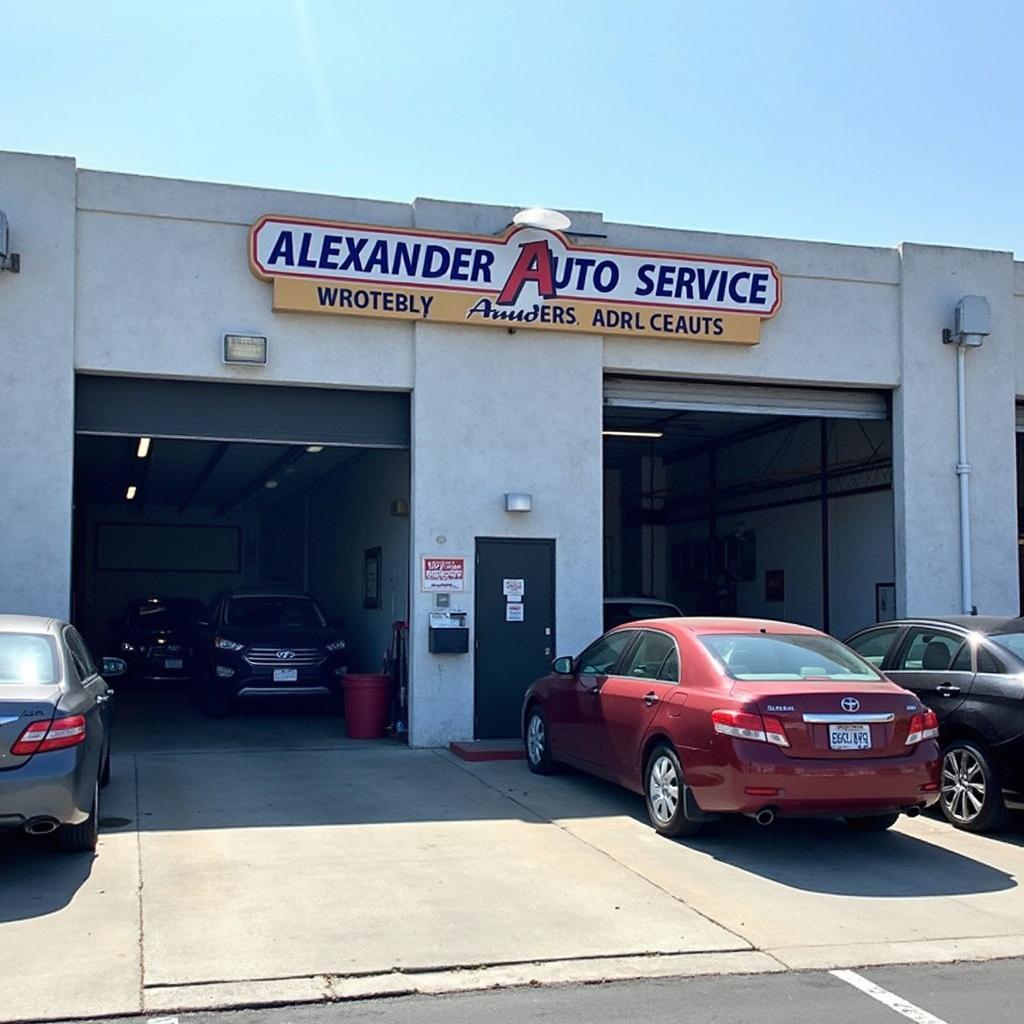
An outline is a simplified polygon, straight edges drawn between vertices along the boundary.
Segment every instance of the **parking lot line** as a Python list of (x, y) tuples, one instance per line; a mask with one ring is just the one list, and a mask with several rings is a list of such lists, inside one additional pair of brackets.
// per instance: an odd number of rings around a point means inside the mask
[(942, 1019), (911, 1003), (892, 992), (879, 986), (852, 970), (831, 970), (830, 974), (852, 986), (898, 1013), (918, 1024), (947, 1024)]

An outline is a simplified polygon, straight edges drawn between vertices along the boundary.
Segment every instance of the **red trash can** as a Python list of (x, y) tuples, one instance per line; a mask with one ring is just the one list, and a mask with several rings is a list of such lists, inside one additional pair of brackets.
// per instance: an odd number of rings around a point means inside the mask
[(349, 737), (355, 739), (377, 739), (385, 736), (390, 710), (391, 676), (380, 674), (348, 674), (343, 679), (346, 733)]

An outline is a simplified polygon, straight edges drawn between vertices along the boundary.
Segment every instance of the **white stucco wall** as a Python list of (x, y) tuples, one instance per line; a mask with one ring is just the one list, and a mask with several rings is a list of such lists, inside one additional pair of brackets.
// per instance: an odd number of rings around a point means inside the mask
[[(6, 482), (0, 512), (0, 609), (67, 614), (69, 588), (74, 371), (412, 391), (412, 574), (422, 554), (472, 554), (476, 536), (554, 537), (557, 541), (558, 650), (577, 650), (599, 627), (602, 584), (601, 379), (603, 371), (715, 379), (883, 388), (894, 391), (896, 586), (901, 611), (949, 612), (959, 605), (954, 353), (939, 341), (960, 296), (986, 295), (993, 309), (993, 336), (967, 359), (976, 601), (980, 611), (1016, 612), (1018, 603), (1013, 405), (1024, 392), (1024, 267), (1008, 254), (913, 245), (887, 249), (691, 232), (608, 223), (597, 212), (570, 212), (576, 229), (614, 246), (771, 259), (782, 272), (784, 304), (756, 347), (403, 323), (359, 318), (272, 313), (271, 287), (249, 273), (245, 241), (250, 224), (266, 212), (485, 234), (505, 228), (515, 209), (423, 200), (404, 204), (75, 170), (72, 160), (0, 153), (0, 200), (24, 263), (21, 275), (0, 274), (0, 477)], [(428, 598), (413, 587), (413, 742), (432, 743), (472, 735), (472, 656), (441, 661), (425, 653)], [(227, 331), (261, 332), (271, 339), (267, 368), (224, 367), (220, 361), (221, 335)], [(507, 490), (530, 491), (536, 505), (528, 517), (506, 515), (500, 497)]]
[(75, 167), (71, 159), (0, 153), (0, 207), (8, 216), (12, 249), (21, 255), (21, 274), (0, 271), (0, 479), (3, 483), (0, 501), (0, 611), (68, 617), (70, 597), (72, 473), (73, 368), (75, 244)]

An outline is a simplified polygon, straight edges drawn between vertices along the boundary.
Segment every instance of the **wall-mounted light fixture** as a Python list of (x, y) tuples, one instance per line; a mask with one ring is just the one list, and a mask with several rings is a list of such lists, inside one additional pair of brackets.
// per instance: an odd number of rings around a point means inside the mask
[(504, 495), (506, 511), (519, 513), (532, 511), (532, 494), (526, 493), (507, 493)]
[(225, 334), (223, 341), (223, 362), (228, 363), (256, 365), (267, 365), (268, 342), (266, 337), (262, 336)]

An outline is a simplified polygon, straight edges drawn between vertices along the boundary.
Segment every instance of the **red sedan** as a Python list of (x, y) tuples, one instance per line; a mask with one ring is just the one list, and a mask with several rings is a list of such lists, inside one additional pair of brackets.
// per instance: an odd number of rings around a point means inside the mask
[(853, 828), (880, 832), (894, 824), (901, 812), (913, 815), (938, 800), (939, 780), (938, 724), (934, 713), (839, 642), (815, 629), (786, 623), (748, 619), (680, 618), (633, 622), (607, 632), (576, 658), (557, 658), (551, 674), (535, 682), (527, 692), (522, 715), (528, 767), (536, 773), (549, 773), (560, 763), (572, 765), (644, 794), (651, 822), (661, 835), (690, 835), (721, 813), (743, 813), (767, 825), (777, 816), (844, 816)]

